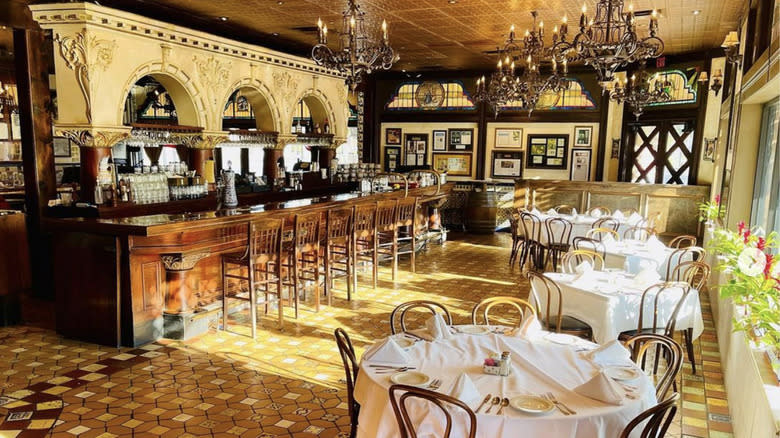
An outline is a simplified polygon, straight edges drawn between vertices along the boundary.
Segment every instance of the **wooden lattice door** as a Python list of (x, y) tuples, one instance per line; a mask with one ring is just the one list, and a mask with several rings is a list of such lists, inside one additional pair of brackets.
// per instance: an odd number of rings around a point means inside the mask
[(691, 184), (695, 182), (693, 166), (696, 155), (694, 144), (694, 129), (695, 123), (692, 119), (682, 121), (665, 121), (628, 124), (626, 143), (627, 147), (624, 155), (621, 175), (623, 181), (665, 184)]

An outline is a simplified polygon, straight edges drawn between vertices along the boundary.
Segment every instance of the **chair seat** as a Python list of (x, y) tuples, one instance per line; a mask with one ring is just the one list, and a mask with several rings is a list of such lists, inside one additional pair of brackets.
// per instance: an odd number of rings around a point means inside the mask
[[(582, 332), (591, 331), (592, 329), (588, 324), (576, 318), (566, 315), (564, 315), (561, 320), (561, 324), (560, 331), (565, 331), (574, 332), (572, 331)], [(549, 330), (553, 331), (558, 329), (555, 322), (548, 324), (542, 323), (547, 326)]]
[(618, 339), (623, 340), (628, 339), (637, 335), (642, 334), (654, 334), (667, 335), (665, 328), (661, 327), (655, 329), (649, 328), (644, 328), (641, 330), (631, 330), (619, 333)]
[(247, 252), (243, 250), (243, 252), (230, 253), (222, 255), (222, 260), (227, 263), (242, 265), (248, 265), (248, 261)]

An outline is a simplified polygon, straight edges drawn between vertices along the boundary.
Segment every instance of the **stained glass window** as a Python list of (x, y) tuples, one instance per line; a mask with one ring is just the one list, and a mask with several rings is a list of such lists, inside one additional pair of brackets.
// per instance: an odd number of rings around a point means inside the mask
[(671, 100), (667, 102), (657, 103), (648, 106), (656, 106), (693, 103), (697, 102), (697, 88), (698, 84), (697, 80), (698, 76), (696, 73), (690, 79), (683, 71), (676, 69), (657, 72), (652, 75), (649, 81), (651, 89), (655, 86), (656, 81), (669, 81), (672, 85), (667, 91), (671, 96)]
[(252, 109), (246, 96), (242, 95), (238, 89), (231, 96), (226, 104), (223, 114), (223, 118), (230, 119), (254, 119), (255, 117)]
[[(596, 104), (589, 91), (585, 89), (582, 83), (577, 79), (571, 78), (567, 78), (569, 85), (567, 89), (558, 93), (545, 93), (541, 95), (536, 107), (537, 109), (546, 110), (581, 110), (596, 109)], [(503, 110), (524, 110), (523, 103), (519, 101), (513, 101), (502, 107)]]
[(465, 89), (463, 83), (459, 81), (435, 81), (442, 87), (444, 96), (440, 105), (436, 106), (421, 106), (418, 101), (417, 96), (418, 88), (424, 83), (421, 81), (403, 82), (396, 90), (387, 103), (385, 107), (389, 110), (398, 111), (405, 111), (432, 110), (436, 111), (449, 110), (475, 110), (476, 106), (472, 97)]

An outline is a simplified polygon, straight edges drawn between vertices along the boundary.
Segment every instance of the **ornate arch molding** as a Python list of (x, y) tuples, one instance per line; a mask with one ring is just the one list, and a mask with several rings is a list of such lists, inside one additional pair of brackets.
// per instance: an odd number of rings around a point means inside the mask
[(235, 91), (244, 88), (249, 88), (260, 94), (264, 99), (269, 108), (272, 119), (272, 123), (275, 131), (280, 133), (283, 132), (281, 123), (282, 117), (280, 110), (280, 102), (278, 102), (270, 88), (263, 82), (258, 79), (245, 78), (236, 82), (227, 89), (227, 93), (222, 96), (219, 100), (222, 104), (217, 115), (220, 119), (219, 121), (221, 124), (221, 117), (223, 113), (224, 105)]
[[(133, 85), (144, 76), (151, 75), (161, 75), (169, 78), (179, 86), (185, 95), (175, 92), (178, 96), (173, 96), (181, 124), (197, 126), (206, 128), (210, 126), (206, 103), (198, 86), (184, 70), (175, 65), (158, 61), (152, 61), (141, 65), (133, 72), (123, 86), (120, 101), (117, 106), (116, 121), (117, 126), (122, 126), (125, 100)], [(181, 97), (185, 98), (189, 101), (182, 106)]]
[[(337, 136), (345, 136), (345, 132), (342, 132), (343, 128), (340, 124), (336, 124), (336, 120), (340, 120), (336, 115), (333, 104), (326, 94), (321, 90), (313, 88), (307, 88), (298, 94), (293, 102), (294, 104), (303, 99), (311, 97), (315, 98), (323, 107), (331, 124), (334, 129), (333, 134)], [(287, 128), (288, 131), (292, 125), (292, 113), (290, 113), (290, 119)]]

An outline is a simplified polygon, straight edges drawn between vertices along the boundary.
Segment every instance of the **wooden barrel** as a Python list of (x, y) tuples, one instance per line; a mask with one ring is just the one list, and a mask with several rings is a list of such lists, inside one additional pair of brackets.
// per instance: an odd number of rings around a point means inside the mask
[(494, 232), (496, 227), (497, 205), (494, 192), (483, 191), (469, 193), (468, 202), (466, 206), (466, 221), (468, 231), (477, 234), (490, 234)]

